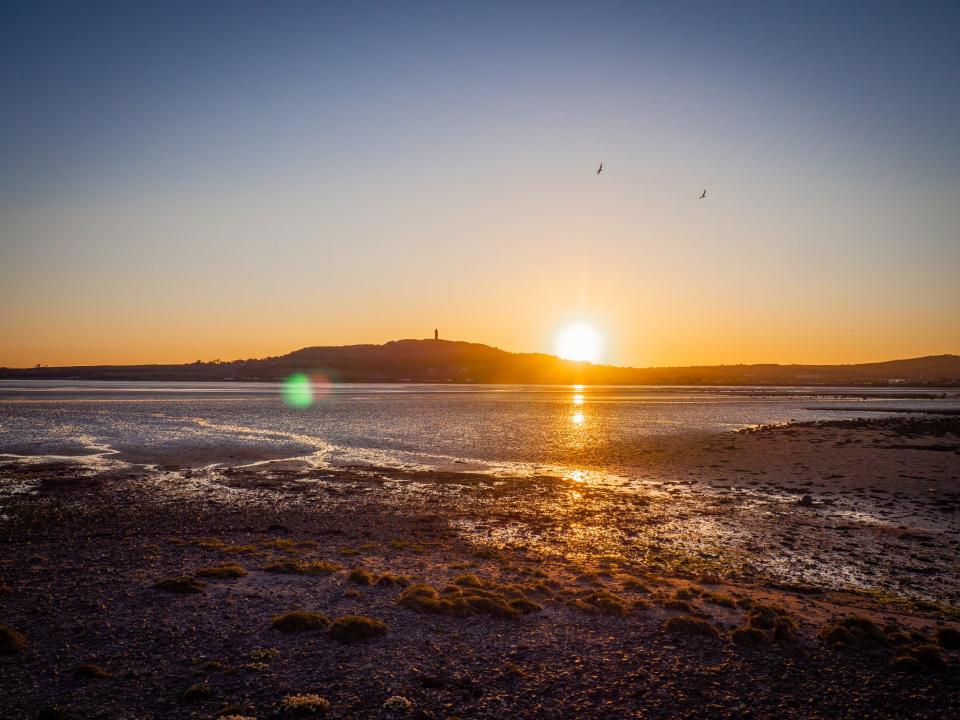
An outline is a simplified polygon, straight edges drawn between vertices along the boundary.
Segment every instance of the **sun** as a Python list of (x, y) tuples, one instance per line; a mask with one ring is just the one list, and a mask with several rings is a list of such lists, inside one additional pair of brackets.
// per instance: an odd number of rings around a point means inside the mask
[(577, 323), (564, 328), (558, 333), (555, 343), (555, 351), (558, 356), (564, 359), (579, 361), (597, 362), (600, 358), (602, 347), (602, 339), (595, 329), (584, 323)]

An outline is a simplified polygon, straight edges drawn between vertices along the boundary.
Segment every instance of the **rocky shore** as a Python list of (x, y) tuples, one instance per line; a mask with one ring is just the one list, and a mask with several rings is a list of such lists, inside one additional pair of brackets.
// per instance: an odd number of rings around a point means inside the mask
[(0, 525), (0, 715), (5, 718), (875, 718), (947, 718), (960, 716), (960, 553), (960, 418), (909, 418), (796, 425), (682, 440), (651, 448), (648, 472), (627, 487), (594, 486), (575, 477), (536, 477), (506, 481), (482, 475), (315, 468), (291, 461), (243, 467), (93, 469), (72, 463), (11, 460), (0, 466), (3, 500)]

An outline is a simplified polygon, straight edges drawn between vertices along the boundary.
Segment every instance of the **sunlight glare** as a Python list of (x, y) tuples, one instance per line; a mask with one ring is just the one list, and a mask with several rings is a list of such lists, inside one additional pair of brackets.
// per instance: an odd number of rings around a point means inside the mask
[(564, 359), (578, 361), (597, 362), (600, 357), (602, 344), (600, 336), (595, 329), (584, 323), (578, 323), (562, 329), (555, 340), (555, 351), (558, 356)]

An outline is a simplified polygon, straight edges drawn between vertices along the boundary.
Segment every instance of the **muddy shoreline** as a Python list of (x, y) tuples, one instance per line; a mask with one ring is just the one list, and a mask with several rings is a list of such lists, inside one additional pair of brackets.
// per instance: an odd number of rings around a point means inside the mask
[[(5, 495), (0, 526), (0, 623), (22, 634), (25, 646), (0, 656), (3, 717), (150, 718), (289, 717), (284, 697), (316, 693), (330, 704), (314, 717), (527, 718), (955, 717), (960, 711), (960, 661), (950, 631), (959, 629), (960, 417), (910, 417), (813, 423), (651, 443), (647, 468), (627, 486), (595, 486), (570, 477), (532, 477), (505, 481), (483, 475), (316, 468), (290, 461), (245, 467), (93, 470), (69, 462), (0, 464), (4, 487), (19, 483), (25, 492)], [(299, 608), (335, 618), (358, 614), (385, 623), (386, 633), (346, 642), (325, 624), (297, 634), (271, 628), (274, 617)], [(198, 592), (165, 592), (156, 583), (168, 577), (193, 578)], [(211, 577), (206, 569), (237, 565), (236, 577)]]

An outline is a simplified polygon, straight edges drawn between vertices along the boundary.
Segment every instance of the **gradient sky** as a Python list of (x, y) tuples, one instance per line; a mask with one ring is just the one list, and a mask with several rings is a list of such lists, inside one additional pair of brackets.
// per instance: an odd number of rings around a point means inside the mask
[(0, 16), (0, 365), (167, 362), (258, 357), (304, 347), (440, 335), (522, 351), (551, 351), (558, 328), (577, 319), (594, 324), (606, 337), (605, 361), (636, 366), (741, 362), (853, 362), (960, 351), (960, 2), (243, 3), (239, 2), (63, 3), (2, 1)]

